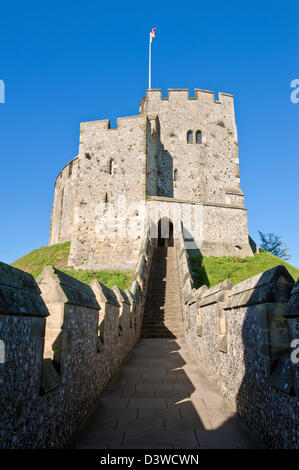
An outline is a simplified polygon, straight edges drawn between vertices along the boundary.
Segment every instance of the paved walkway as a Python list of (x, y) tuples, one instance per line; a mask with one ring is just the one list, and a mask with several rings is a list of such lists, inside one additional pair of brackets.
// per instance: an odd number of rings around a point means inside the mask
[(183, 333), (175, 250), (173, 247), (155, 248), (141, 339), (119, 372), (102, 395), (67, 447), (72, 448), (118, 449), (122, 448), (163, 449), (183, 448), (187, 449), (202, 448), (214, 449), (219, 448), (251, 448), (255, 447), (247, 428), (241, 424), (234, 410), (208, 381), (187, 351)]
[(189, 356), (183, 339), (163, 339), (141, 339), (117, 375), (110, 384), (68, 446), (70, 448), (93, 448), (97, 449), (108, 448), (140, 448), (144, 449), (199, 448), (213, 449), (218, 448), (251, 448), (255, 446), (246, 428), (240, 422), (235, 412), (211, 385), (199, 370), (197, 365)]

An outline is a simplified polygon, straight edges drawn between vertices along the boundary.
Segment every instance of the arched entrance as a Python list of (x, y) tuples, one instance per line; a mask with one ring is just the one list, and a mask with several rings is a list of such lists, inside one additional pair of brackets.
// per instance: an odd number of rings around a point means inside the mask
[(173, 223), (166, 217), (164, 217), (158, 221), (158, 246), (161, 247), (173, 247), (174, 245), (173, 230)]

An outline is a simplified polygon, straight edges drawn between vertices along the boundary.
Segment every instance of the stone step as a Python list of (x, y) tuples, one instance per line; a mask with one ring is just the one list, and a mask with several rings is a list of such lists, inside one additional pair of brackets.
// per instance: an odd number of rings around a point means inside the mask
[(159, 315), (155, 314), (157, 315), (144, 315), (143, 319), (145, 320), (143, 321), (157, 321), (155, 320), (161, 321), (165, 320), (178, 321), (182, 321), (182, 317), (178, 315), (172, 315), (164, 314)]
[(150, 324), (146, 324), (142, 327), (145, 329), (161, 329), (166, 328), (179, 329), (183, 329), (183, 325), (181, 324), (175, 323), (177, 324), (171, 323), (165, 323), (167, 324), (161, 323), (154, 323)]
[(152, 266), (146, 303), (142, 329), (142, 336), (147, 338), (172, 337), (183, 336), (182, 314), (181, 309), (181, 302), (179, 292), (179, 288), (176, 255), (175, 247), (163, 248), (155, 248), (153, 255)]
[(165, 317), (167, 318), (144, 318), (144, 322), (143, 320), (144, 325), (149, 324), (165, 324), (165, 323), (181, 325), (183, 324), (181, 320), (176, 318), (171, 318)]

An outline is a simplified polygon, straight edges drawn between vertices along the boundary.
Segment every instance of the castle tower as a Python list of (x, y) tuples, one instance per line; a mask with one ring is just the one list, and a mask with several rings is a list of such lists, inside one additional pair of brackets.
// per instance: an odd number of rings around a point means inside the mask
[[(87, 269), (131, 269), (135, 266), (146, 222), (150, 220), (157, 227), (159, 218), (165, 216), (172, 219), (169, 214), (172, 210), (183, 223), (187, 240), (192, 240), (194, 246), (207, 256), (247, 256), (253, 254), (248, 241), (247, 214), (244, 205), (244, 195), (240, 188), (238, 146), (233, 97), (219, 92), (219, 100), (215, 100), (214, 93), (196, 89), (194, 98), (189, 98), (189, 91), (184, 89), (176, 90), (168, 90), (168, 98), (162, 98), (160, 90), (148, 90), (140, 105), (139, 115), (117, 119), (117, 129), (111, 129), (109, 120), (81, 123), (79, 155), (64, 168), (56, 180), (51, 226), (50, 244), (71, 240), (70, 265)], [(106, 219), (113, 214), (115, 221), (107, 232)]]

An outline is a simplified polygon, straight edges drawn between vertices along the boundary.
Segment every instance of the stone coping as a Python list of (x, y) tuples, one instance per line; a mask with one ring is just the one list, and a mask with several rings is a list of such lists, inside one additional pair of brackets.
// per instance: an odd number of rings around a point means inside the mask
[(131, 303), (128, 296), (125, 291), (124, 291), (120, 288), (116, 286), (115, 285), (112, 289), (114, 292), (119, 302), (128, 304), (129, 306)]
[(141, 251), (142, 255), (143, 254), (145, 253), (148, 256), (150, 252), (150, 241), (148, 236), (146, 236), (142, 244)]
[(115, 291), (111, 289), (105, 285), (94, 279), (91, 283), (91, 287), (93, 291), (97, 294), (98, 299), (99, 298), (100, 302), (107, 303), (120, 307), (120, 305), (116, 295)]
[(135, 275), (134, 277), (139, 274), (140, 274), (140, 277), (144, 280), (145, 275), (146, 271), (146, 262), (145, 258), (143, 254), (141, 254), (138, 259), (136, 268)]
[(224, 191), (226, 194), (237, 195), (244, 196), (244, 195), (243, 191), (239, 188), (226, 187), (225, 189), (224, 187)]
[(37, 282), (41, 289), (44, 301), (47, 303), (62, 303), (82, 306), (94, 309), (99, 310), (99, 306), (94, 293), (90, 286), (76, 279), (52, 266), (46, 266), (42, 272), (37, 278)]
[(26, 290), (33, 292), (40, 293), (40, 289), (38, 288), (37, 284), (32, 275), (26, 272), (2, 262), (0, 262), (0, 285), (17, 289), (21, 289)]
[(132, 294), (137, 301), (138, 304), (141, 301), (142, 297), (142, 290), (138, 281), (137, 280), (133, 280), (132, 285), (130, 290)]
[(45, 317), (49, 315), (47, 308), (41, 297), (41, 292), (37, 284), (32, 275), (2, 262), (0, 264), (0, 314), (22, 316), (34, 316)]
[(250, 305), (254, 305), (269, 302), (287, 302), (292, 287), (294, 283), (294, 281), (291, 275), (283, 265), (279, 265), (264, 272), (241, 282), (233, 287), (229, 297), (228, 302), (226, 307), (227, 309)]
[(248, 210), (242, 206), (223, 203), (205, 202), (200, 202), (188, 200), (178, 199), (166, 197), (154, 196), (148, 196), (147, 194), (146, 198), (146, 202), (158, 201), (163, 202), (180, 203), (184, 204), (199, 205), (210, 207), (218, 207), (223, 208), (238, 209), (246, 211)]
[(190, 297), (187, 301), (188, 305), (191, 305), (201, 299), (204, 293), (209, 290), (207, 286), (205, 285), (202, 286), (196, 290), (194, 288), (193, 290)]
[(214, 286), (210, 289), (206, 290), (203, 291), (201, 299), (199, 303), (199, 306), (204, 306), (219, 302), (223, 302), (227, 300), (228, 292), (232, 290), (233, 285), (231, 281), (227, 279), (227, 280), (224, 281)]
[(134, 304), (132, 303), (138, 304), (138, 299), (135, 294), (134, 294), (129, 290), (126, 289), (124, 292), (125, 292), (130, 302), (130, 304)]
[(288, 271), (283, 265), (279, 265), (266, 271), (256, 275), (237, 284), (233, 286), (231, 294), (232, 295), (251, 289), (255, 287), (259, 287), (263, 285), (268, 284), (272, 282), (276, 282), (282, 277), (288, 282), (294, 284), (294, 280)]
[(233, 286), (232, 282), (228, 279), (227, 279), (207, 290), (203, 293), (202, 297), (204, 298), (210, 296), (223, 290), (231, 290)]
[(291, 293), (291, 297), (288, 303), (286, 311), (284, 315), (287, 318), (299, 318), (299, 280), (298, 280), (293, 289)]
[(183, 295), (184, 303), (186, 303), (193, 289), (193, 283), (191, 279), (191, 278), (188, 277), (185, 281), (183, 285)]

